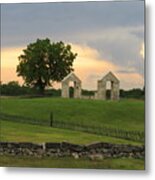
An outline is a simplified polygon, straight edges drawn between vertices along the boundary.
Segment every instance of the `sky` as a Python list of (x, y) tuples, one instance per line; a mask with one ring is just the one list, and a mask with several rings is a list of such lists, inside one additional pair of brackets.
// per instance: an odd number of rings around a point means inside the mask
[[(62, 41), (72, 46), (72, 51), (78, 54), (77, 58), (74, 61), (73, 67), (75, 73), (82, 81), (82, 88), (93, 90), (97, 89), (97, 80), (99, 80), (110, 71), (114, 73), (120, 81), (120, 85), (122, 89), (143, 88), (144, 84), (144, 63), (145, 59), (144, 48), (144, 1), (136, 0), (134, 1), (123, 1), (84, 2), (52, 3), (2, 4), (1, 7), (1, 81), (4, 83), (14, 80), (19, 81), (21, 85), (23, 82), (22, 78), (16, 76), (16, 66), (19, 64), (18, 57), (29, 43), (35, 42), (37, 38), (41, 39), (48, 38), (53, 42)], [(61, 84), (53, 83), (54, 87), (58, 88)]]

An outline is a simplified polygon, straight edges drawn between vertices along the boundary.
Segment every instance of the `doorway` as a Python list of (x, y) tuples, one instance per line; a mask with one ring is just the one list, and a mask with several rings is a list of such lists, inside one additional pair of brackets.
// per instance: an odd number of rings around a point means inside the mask
[(74, 83), (75, 82), (71, 81), (69, 83), (69, 98), (74, 98)]
[(106, 99), (109, 100), (111, 99), (111, 90), (112, 86), (111, 88), (112, 84), (111, 86), (111, 81), (107, 81), (106, 84)]

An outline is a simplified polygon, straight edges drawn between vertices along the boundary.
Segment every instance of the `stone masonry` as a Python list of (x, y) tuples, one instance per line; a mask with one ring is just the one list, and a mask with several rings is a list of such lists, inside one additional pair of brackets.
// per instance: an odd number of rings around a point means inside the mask
[(81, 80), (73, 73), (71, 73), (65, 77), (62, 81), (62, 97), (65, 98), (70, 98), (69, 93), (69, 83), (71, 80), (74, 84), (74, 96), (72, 97), (77, 98), (81, 98)]
[(120, 82), (119, 81), (116, 77), (112, 72), (110, 72), (106, 75), (100, 80), (98, 82), (96, 97), (96, 99), (101, 99), (106, 100), (106, 85), (107, 81), (110, 81), (111, 85), (111, 89), (110, 92), (111, 90), (110, 96), (111, 94), (110, 99), (113, 100), (119, 100), (119, 86)]
[(74, 96), (72, 97), (76, 98), (93, 99), (99, 99), (106, 100), (106, 90), (107, 92), (106, 85), (109, 80), (111, 84), (110, 95), (110, 99), (113, 100), (119, 100), (120, 82), (115, 75), (111, 72), (107, 73), (102, 79), (97, 82), (97, 93), (96, 91), (95, 96), (91, 96), (91, 97), (81, 95), (81, 88), (82, 90), (81, 84), (81, 80), (73, 73), (71, 73), (65, 77), (62, 81), (62, 92), (61, 96), (64, 98), (70, 98), (69, 89), (69, 83), (70, 81), (74, 82)]
[(55, 143), (50, 142), (46, 143), (38, 144), (26, 142), (21, 143), (13, 142), (0, 142), (0, 157), (1, 155), (22, 156), (43, 157), (60, 157), (71, 156), (76, 159), (81, 158), (83, 157), (92, 159), (92, 160), (96, 159), (113, 158), (124, 158), (122, 157), (131, 158), (145, 158), (145, 147), (143, 146), (137, 146), (121, 144), (113, 144), (109, 143), (101, 142), (85, 145), (72, 144), (67, 142)]

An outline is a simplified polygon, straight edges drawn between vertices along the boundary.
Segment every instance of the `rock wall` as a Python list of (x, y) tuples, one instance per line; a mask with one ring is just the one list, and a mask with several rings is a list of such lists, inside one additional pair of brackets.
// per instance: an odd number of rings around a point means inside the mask
[(72, 156), (76, 159), (80, 158), (81, 157), (87, 157), (93, 160), (93, 159), (114, 158), (126, 157), (139, 158), (144, 158), (145, 156), (145, 150), (144, 146), (135, 146), (129, 145), (115, 144), (105, 143), (103, 142), (95, 143), (87, 145), (82, 145), (72, 144), (67, 142), (57, 143), (52, 143), (48, 142), (48, 143), (37, 144), (24, 142), (25, 143), (5, 142), (0, 142), (0, 155), (24, 156), (45, 157), (43, 156), (57, 157)]
[(77, 98), (81, 98), (81, 83), (82, 83), (80, 79), (73, 73), (71, 73), (65, 77), (62, 81), (62, 92), (61, 96), (64, 98), (70, 98), (69, 91), (69, 82), (71, 82), (71, 80), (74, 84), (74, 96), (72, 97)]

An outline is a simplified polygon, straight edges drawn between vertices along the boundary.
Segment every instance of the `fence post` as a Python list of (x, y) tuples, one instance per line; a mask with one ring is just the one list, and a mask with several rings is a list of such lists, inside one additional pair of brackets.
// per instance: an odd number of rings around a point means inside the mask
[(51, 112), (50, 115), (50, 125), (52, 128), (53, 124), (53, 112)]

